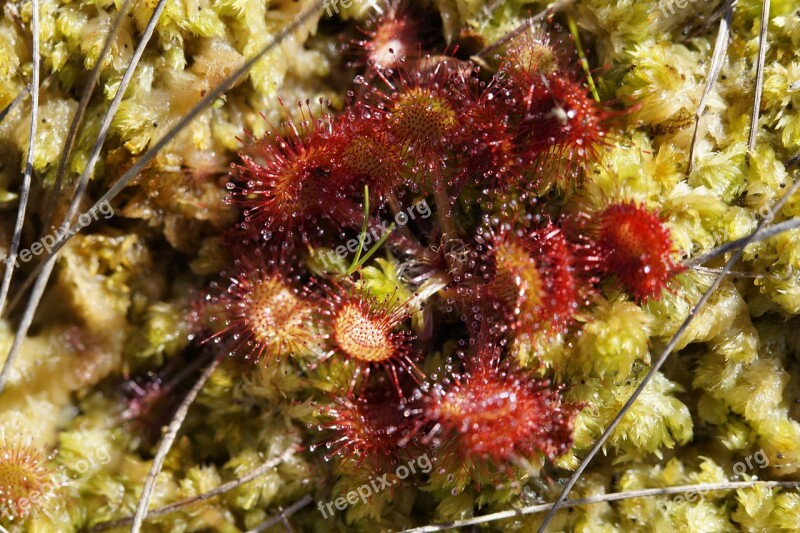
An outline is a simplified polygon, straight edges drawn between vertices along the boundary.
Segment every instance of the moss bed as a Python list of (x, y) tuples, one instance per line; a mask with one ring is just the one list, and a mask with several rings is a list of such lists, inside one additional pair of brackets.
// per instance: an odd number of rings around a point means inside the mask
[[(232, 246), (231, 228), (242, 222), (242, 208), (226, 185), (247, 144), (308, 120), (317, 125), (349, 108), (354, 95), (383, 83), (370, 75), (354, 84), (379, 9), (390, 13), (393, 7), (355, 0), (319, 11), (268, 53), (164, 147), (115, 199), (65, 245), (0, 399), (0, 522), (8, 531), (83, 532), (133, 515), (165, 425), (211, 359), (223, 355), (190, 410), (157, 478), (150, 506), (153, 510), (203, 494), (274, 460), (274, 468), (221, 495), (146, 519), (143, 531), (247, 531), (290, 508), (291, 514), (268, 529), (304, 531), (391, 531), (453, 521), (553, 501), (716, 277), (731, 251), (697, 265), (691, 260), (751, 234), (762, 220), (777, 224), (800, 216), (800, 194), (793, 194), (774, 216), (768, 212), (793, 184), (800, 145), (800, 9), (790, 0), (772, 1), (755, 149), (748, 150), (761, 22), (761, 2), (741, 0), (733, 7), (730, 39), (718, 78), (708, 93), (689, 167), (696, 112), (703, 96), (724, 4), (718, 1), (586, 0), (565, 3), (532, 35), (543, 36), (581, 82), (587, 100), (589, 71), (608, 127), (608, 138), (565, 179), (519, 182), (501, 191), (467, 183), (453, 203), (450, 222), (441, 215), (442, 199), (421, 181), (400, 196), (402, 206), (437, 206), (391, 235), (407, 232), (428, 250), (424, 269), (397, 239), (387, 239), (359, 269), (357, 290), (345, 281), (353, 250), (330, 262), (334, 249), (359, 236), (360, 221), (338, 234), (279, 251), (250, 242), (244, 256), (293, 265), (292, 277), (310, 283), (310, 312), (334, 313), (355, 290), (393, 305), (426, 294), (392, 334), (414, 336), (423, 390), (440, 399), (425, 415), (443, 417), (460, 407), (444, 400), (459, 389), (445, 378), (482, 339), (474, 322), (508, 320), (509, 314), (465, 316), (455, 264), (470, 264), (483, 221), (498, 217), (524, 222), (532, 211), (553, 221), (597, 218), (608, 205), (631, 203), (659, 216), (652, 232), (667, 231), (672, 252), (668, 284), (653, 297), (642, 297), (615, 277), (596, 279), (566, 326), (505, 335), (500, 351), (518, 374), (547, 385), (567, 417), (551, 426), (570, 434), (541, 436), (537, 446), (465, 456), (463, 440), (423, 438), (393, 462), (362, 460), (385, 434), (355, 445), (347, 417), (353, 368), (339, 356), (323, 362), (316, 341), (349, 333), (301, 323), (303, 346), (271, 343), (268, 364), (241, 356), (255, 352), (213, 334), (230, 311), (230, 280), (241, 268), (242, 243)], [(800, 228), (752, 243), (678, 340), (676, 349), (621, 421), (571, 492), (570, 498), (704, 483), (799, 480), (800, 459)], [(84, 212), (159, 139), (221, 82), (314, 4), (312, 0), (168, 0), (114, 119), (80, 207)], [(64, 217), (76, 178), (84, 171), (102, 121), (157, 2), (133, 0), (105, 59), (58, 196), (53, 195), (61, 153), (84, 88), (122, 0), (39, 0), (40, 81), (31, 193), (19, 248), (34, 252), (16, 268), (10, 294), (12, 302), (45, 256), (33, 246), (54, 230), (48, 212)], [(570, 507), (557, 513), (548, 531), (800, 531), (800, 492), (791, 487), (755, 485), (746, 488), (653, 495)], [(486, 55), (481, 52), (548, 6), (526, 1), (441, 0), (402, 6), (397, 17), (422, 20), (410, 48), (455, 55), (463, 65), (480, 65), (484, 81), (500, 68), (519, 40)], [(30, 135), (31, 97), (27, 95), (0, 121), (0, 252), (9, 253)], [(33, 74), (30, 0), (7, 2), (0, 20), (0, 110), (24, 91)], [(0, 355), (10, 350), (26, 298), (0, 320)], [(487, 522), (488, 530), (536, 530), (545, 512)], [(392, 485), (340, 507), (335, 505), (387, 472)], [(536, 404), (520, 401), (519, 425), (535, 432)], [(348, 438), (353, 454), (330, 454), (336, 432)], [(421, 470), (397, 480), (397, 465), (416, 459)], [(372, 194), (376, 216), (392, 221), (391, 208)], [(461, 237), (452, 241), (428, 238), (450, 224)], [(588, 71), (578, 62), (576, 35), (588, 61)], [(490, 440), (474, 431), (473, 451)], [(462, 379), (475, 395), (487, 390)], [(391, 378), (378, 386), (394, 395)], [(524, 266), (514, 283), (526, 283)]]

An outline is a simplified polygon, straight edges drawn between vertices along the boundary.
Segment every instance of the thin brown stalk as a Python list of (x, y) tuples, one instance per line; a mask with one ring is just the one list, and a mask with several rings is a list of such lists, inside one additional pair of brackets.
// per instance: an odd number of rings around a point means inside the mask
[[(205, 493), (195, 496), (149, 511), (147, 517), (154, 518), (167, 515), (198, 503), (204, 502), (235, 489), (266, 474), (290, 458), (297, 449), (289, 448), (282, 454), (267, 461), (239, 478), (227, 482)], [(132, 523), (134, 519), (133, 515), (123, 518), (98, 524), (91, 528), (88, 532), (93, 533), (116, 528)]]
[[(606, 494), (585, 498), (569, 500), (560, 505), (559, 508), (568, 508), (599, 503), (625, 500), (629, 499), (670, 495), (676, 494), (734, 490), (759, 486), (767, 488), (796, 488), (800, 485), (799, 481), (754, 481), (730, 482), (685, 485)], [(545, 503), (507, 511), (441, 524), (435, 524), (406, 530), (402, 533), (427, 533), (488, 523), (499, 520), (510, 519), (538, 513), (553, 509), (555, 505), (554, 503)]]
[(158, 474), (160, 473), (167, 456), (188, 413), (190, 407), (199, 394), (205, 384), (221, 362), (220, 357), (214, 357), (177, 409), (160, 442), (144, 484), (137, 508), (132, 520), (131, 533), (138, 533), (148, 513), (148, 507), (154, 491)]
[(761, 25), (759, 39), (759, 47), (757, 63), (756, 78), (753, 107), (751, 119), (748, 143), (748, 149), (752, 153), (755, 148), (763, 87), (763, 81), (766, 51), (767, 45), (770, 5), (770, 0), (762, 0)]

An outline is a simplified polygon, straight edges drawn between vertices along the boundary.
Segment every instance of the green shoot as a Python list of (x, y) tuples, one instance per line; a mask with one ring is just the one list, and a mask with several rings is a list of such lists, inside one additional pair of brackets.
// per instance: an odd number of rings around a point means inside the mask
[(596, 102), (600, 102), (600, 99), (590, 71), (588, 62), (585, 55), (581, 42), (576, 22), (572, 16), (568, 14), (567, 17), (568, 25), (575, 42), (577, 53), (579, 57), (581, 65), (586, 73), (589, 87), (592, 95)]
[(359, 246), (351, 264), (343, 276), (350, 276), (368, 261), (383, 244), (395, 228), (396, 226), (394, 223), (390, 226), (387, 232), (362, 256), (368, 228), (369, 210), (369, 195), (368, 186), (365, 185), (364, 208), (364, 219), (361, 232), (359, 239)]

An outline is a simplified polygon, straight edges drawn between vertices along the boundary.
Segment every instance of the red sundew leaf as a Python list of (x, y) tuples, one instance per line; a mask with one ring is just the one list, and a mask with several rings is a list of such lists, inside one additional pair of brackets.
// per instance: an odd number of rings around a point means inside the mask
[(480, 257), (476, 264), (480, 271), (457, 287), (461, 307), (467, 315), (474, 315), (472, 322), (479, 325), (488, 321), (492, 326), (494, 337), (511, 334), (524, 335), (563, 331), (572, 323), (585, 289), (574, 271), (574, 249), (567, 241), (560, 229), (550, 223), (543, 228), (529, 232), (511, 230), (505, 227), (499, 230), (486, 232), (477, 238)]
[(455, 174), (450, 183), (459, 189), (470, 182), (498, 190), (506, 190), (527, 179), (532, 166), (530, 159), (525, 151), (520, 149), (516, 136), (516, 129), (512, 122), (511, 108), (503, 91), (494, 82), (481, 89), (478, 83), (473, 83), (474, 87), (470, 94), (459, 107), (457, 120), (459, 127), (449, 143), (454, 155)]
[(671, 239), (669, 229), (665, 227), (657, 213), (652, 212), (634, 202), (610, 204), (599, 215), (594, 237), (594, 250), (602, 273), (617, 280), (637, 303), (659, 298), (672, 276), (683, 269), (672, 260), (675, 253)]
[(566, 73), (558, 72), (542, 78), (543, 89), (526, 103), (524, 118), (519, 124), (519, 141), (527, 150), (531, 159), (539, 161), (536, 169), (566, 178), (574, 177), (578, 171), (599, 160), (599, 148), (610, 144), (607, 120), (613, 115), (592, 99), (585, 87)]
[(37, 511), (51, 493), (53, 486), (53, 473), (48, 465), (48, 459), (44, 453), (30, 442), (22, 443), (19, 437), (10, 438), (3, 434), (0, 438), (0, 504), (8, 515), (19, 518), (23, 518)]
[(356, 81), (367, 86), (368, 91), (362, 106), (372, 114), (384, 116), (383, 123), (393, 150), (400, 152), (409, 164), (411, 172), (419, 175), (430, 174), (438, 176), (446, 165), (449, 154), (448, 141), (459, 129), (457, 110), (468, 96), (464, 89), (466, 80), (464, 71), (456, 60), (444, 56), (438, 57), (427, 56), (414, 62), (402, 61), (396, 69), (382, 77), (389, 87), (386, 91), (370, 85), (362, 77)]
[[(340, 148), (339, 164), (333, 172), (332, 180), (345, 189), (347, 194), (355, 194), (364, 190), (364, 185), (368, 186), (372, 196), (381, 200), (408, 182), (404, 174), (404, 155), (398, 151), (392, 138), (385, 127), (385, 115), (371, 113), (364, 106), (356, 105), (344, 112), (335, 122), (329, 138), (338, 138), (335, 142)], [(381, 202), (374, 202), (375, 207), (379, 207)]]
[(516, 117), (518, 151), (535, 164), (536, 172), (561, 181), (576, 177), (579, 171), (599, 159), (599, 149), (609, 144), (609, 119), (617, 113), (607, 110), (590, 97), (589, 92), (575, 76), (574, 71), (558, 53), (544, 35), (527, 33), (519, 37), (510, 48), (499, 70), (498, 85), (502, 87)]
[(357, 201), (348, 194), (349, 189), (342, 183), (337, 182), (343, 140), (341, 136), (331, 135), (333, 129), (331, 116), (315, 119), (303, 117), (298, 124), (290, 120), (286, 122), (286, 134), (282, 135), (273, 130), (263, 138), (248, 146), (239, 163), (233, 165), (233, 180), (228, 183), (232, 203), (244, 210), (244, 220), (239, 226), (240, 231), (256, 240), (286, 242), (299, 238), (305, 242), (323, 236), (326, 223), (338, 231), (346, 227), (357, 227), (361, 217), (361, 211)]
[(323, 289), (323, 294), (318, 296), (328, 335), (329, 350), (324, 359), (338, 355), (356, 364), (356, 370), (350, 390), (355, 390), (357, 380), (363, 375), (363, 381), (368, 382), (372, 368), (379, 368), (386, 371), (396, 390), (398, 396), (402, 396), (401, 377), (407, 375), (417, 381), (423, 376), (414, 362), (416, 352), (413, 346), (414, 336), (409, 332), (397, 329), (409, 316), (408, 302), (399, 302), (392, 294), (380, 301), (364, 290), (331, 283), (332, 286)]
[(222, 327), (202, 342), (219, 342), (227, 346), (230, 356), (268, 365), (278, 357), (293, 353), (313, 344), (314, 336), (312, 325), (314, 314), (305, 290), (297, 289), (292, 269), (287, 263), (281, 260), (265, 261), (259, 253), (252, 257), (244, 257), (237, 260), (227, 288), (223, 289), (217, 284), (212, 284), (203, 306), (204, 310), (212, 312), (209, 319), (213, 325), (221, 321)]
[(321, 414), (331, 420), (317, 426), (319, 430), (330, 432), (321, 443), (312, 446), (312, 450), (324, 446), (326, 461), (337, 457), (344, 460), (355, 460), (358, 467), (366, 460), (374, 470), (386, 471), (388, 467), (397, 463), (401, 456), (413, 457), (416, 446), (406, 441), (416, 422), (412, 417), (407, 416), (411, 402), (405, 397), (401, 398), (389, 387), (381, 381), (376, 381), (359, 394), (350, 393), (342, 396), (332, 396), (331, 402), (321, 408)]
[(450, 375), (445, 382), (435, 384), (424, 398), (424, 418), (427, 425), (436, 429), (426, 437), (428, 441), (434, 439), (442, 443), (442, 453), (455, 453), (472, 462), (488, 461), (502, 466), (516, 457), (530, 457), (540, 453), (551, 460), (565, 453), (572, 444), (573, 421), (580, 407), (563, 401), (560, 387), (554, 386), (547, 380), (538, 379), (502, 360), (499, 348), (480, 340), (475, 355), (468, 359), (463, 372)]
[(366, 68), (367, 75), (371, 75), (398, 67), (400, 62), (413, 54), (418, 53), (420, 39), (423, 28), (419, 20), (412, 16), (408, 7), (400, 5), (400, 2), (392, 1), (385, 6), (386, 12), (379, 16), (366, 28), (360, 30), (364, 38), (351, 40), (349, 47), (356, 57), (351, 66)]

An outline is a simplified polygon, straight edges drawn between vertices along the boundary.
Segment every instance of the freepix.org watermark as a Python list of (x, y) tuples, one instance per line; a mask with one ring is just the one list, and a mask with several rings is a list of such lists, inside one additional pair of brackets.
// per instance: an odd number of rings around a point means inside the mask
[[(358, 249), (360, 245), (360, 237), (349, 240), (345, 245), (341, 245), (332, 250), (322, 251), (319, 256), (325, 268), (329, 268), (332, 265), (345, 258), (348, 253), (355, 253)], [(427, 200), (423, 200), (410, 206), (404, 211), (399, 211), (395, 217), (394, 222), (398, 228), (405, 225), (411, 220), (415, 220), (417, 215), (424, 219), (430, 217), (432, 212)], [(365, 233), (363, 246), (366, 247), (374, 242), (378, 242), (390, 229), (391, 224), (384, 221), (380, 221), (379, 226), (373, 226), (370, 231)]]
[[(764, 450), (760, 449), (751, 455), (747, 456), (744, 460), (736, 462), (732, 466), (734, 475), (729, 477), (729, 481), (744, 479), (743, 476), (757, 467), (763, 469), (769, 466), (769, 460)], [(704, 499), (705, 494), (710, 491), (705, 490), (699, 490), (695, 491), (691, 491), (675, 496), (671, 501), (676, 505), (681, 506), (689, 503), (693, 503)], [(663, 515), (667, 511), (664, 507), (659, 507)]]
[(683, 9), (687, 7), (690, 3), (694, 3), (699, 0), (659, 0), (658, 4), (658, 8), (660, 9), (663, 16), (666, 17), (675, 13), (676, 7), (679, 9)]
[[(328, 17), (332, 17), (334, 13), (339, 14), (339, 4), (343, 9), (348, 9), (353, 3), (363, 1), (365, 0), (323, 0), (323, 6)], [(372, 8), (380, 14), (383, 14), (383, 9), (377, 4), (375, 0), (366, 0), (370, 7)]]
[(334, 507), (339, 511), (343, 511), (350, 505), (355, 505), (360, 499), (365, 505), (369, 501), (370, 497), (388, 488), (397, 483), (397, 481), (406, 479), (409, 475), (418, 473), (416, 467), (418, 467), (420, 472), (427, 474), (432, 470), (433, 465), (427, 453), (408, 462), (407, 465), (399, 465), (395, 471), (396, 479), (390, 481), (388, 478), (389, 474), (386, 473), (378, 477), (370, 478), (367, 483), (360, 486), (356, 489), (348, 492), (345, 496), (341, 496), (332, 501), (325, 503), (321, 501), (317, 502), (319, 511), (322, 513), (323, 518), (327, 519), (335, 514)]
[[(78, 217), (76, 225), (70, 228), (63, 226), (57, 229), (53, 226), (50, 227), (54, 232), (43, 237), (38, 241), (33, 243), (29, 248), (21, 250), (15, 259), (14, 266), (19, 267), (21, 262), (26, 263), (43, 252), (47, 252), (49, 254), (57, 242), (71, 237), (93, 222), (98, 220), (99, 215), (103, 215), (104, 219), (107, 220), (114, 216), (114, 211), (107, 199), (87, 212), (83, 213)], [(0, 260), (5, 264), (9, 258), (5, 255), (1, 255)]]
[(107, 465), (111, 460), (111, 454), (109, 450), (102, 447), (92, 451), (86, 458), (81, 458), (70, 468), (72, 472), (71, 477), (67, 472), (67, 468), (62, 465), (57, 472), (52, 474), (49, 480), (30, 492), (24, 497), (15, 500), (9, 499), (0, 503), (0, 517), (10, 520), (21, 519), (27, 516), (32, 512), (47, 512), (48, 507), (59, 505), (55, 498), (60, 489), (67, 486), (75, 480), (96, 473), (102, 465)]

